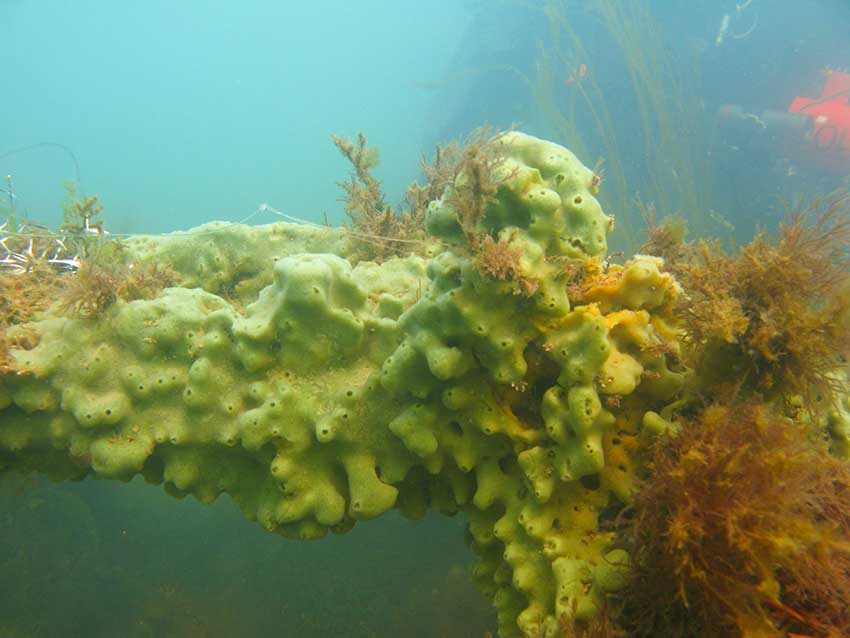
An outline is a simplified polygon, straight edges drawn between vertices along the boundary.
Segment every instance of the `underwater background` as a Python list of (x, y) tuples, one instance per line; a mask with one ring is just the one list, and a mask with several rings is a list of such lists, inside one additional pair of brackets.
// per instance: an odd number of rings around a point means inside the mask
[[(776, 227), (787, 201), (835, 189), (850, 172), (850, 162), (813, 156), (794, 144), (794, 132), (780, 116), (797, 96), (819, 97), (826, 69), (850, 68), (850, 5), (842, 0), (657, 1), (343, 1), (285, 2), (33, 0), (0, 0), (0, 59), (4, 60), (0, 114), (0, 203), (32, 222), (56, 228), (61, 223), (65, 181), (72, 180), (83, 194), (99, 194), (106, 228), (113, 233), (164, 233), (215, 220), (267, 223), (281, 220), (260, 204), (308, 222), (338, 224), (345, 219), (339, 186), (350, 170), (329, 135), (365, 133), (382, 155), (376, 173), (393, 202), (399, 201), (436, 144), (467, 136), (476, 126), (511, 127), (566, 145), (589, 167), (602, 160), (604, 182), (599, 200), (618, 220), (611, 250), (634, 251), (642, 242), (641, 206), (684, 217), (693, 235), (715, 235), (730, 243), (745, 243), (759, 226)], [(282, 540), (245, 521), (226, 497), (209, 506), (166, 498), (139, 479), (129, 486), (97, 481), (55, 485), (40, 477), (0, 475), (0, 569), (7, 579), (0, 601), (0, 636), (194, 636), (481, 637), (495, 632), (495, 613), (468, 580), (463, 520), (431, 515), (415, 524), (393, 514), (313, 544)]]

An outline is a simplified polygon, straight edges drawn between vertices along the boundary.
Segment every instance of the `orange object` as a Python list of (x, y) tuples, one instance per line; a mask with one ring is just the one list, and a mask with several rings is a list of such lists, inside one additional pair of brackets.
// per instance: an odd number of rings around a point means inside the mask
[(581, 63), (577, 68), (570, 72), (568, 77), (565, 83), (568, 85), (575, 83), (581, 80), (586, 76), (587, 72), (587, 66), (585, 63)]
[(837, 169), (844, 173), (850, 165), (850, 74), (836, 71), (823, 71), (827, 79), (819, 98), (795, 97), (787, 112), (801, 114), (812, 118), (813, 130), (809, 139), (808, 154), (822, 166)]

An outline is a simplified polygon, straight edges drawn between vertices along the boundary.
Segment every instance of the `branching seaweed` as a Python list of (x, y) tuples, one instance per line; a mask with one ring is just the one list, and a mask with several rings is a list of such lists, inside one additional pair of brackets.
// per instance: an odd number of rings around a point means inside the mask
[(83, 259), (92, 258), (100, 259), (105, 246), (116, 247), (116, 242), (108, 242), (103, 220), (98, 218), (104, 209), (97, 195), (79, 197), (74, 182), (67, 182), (65, 186), (66, 192), (66, 198), (63, 204), (63, 222), (59, 230), (68, 246), (77, 256)]
[(155, 264), (143, 267), (112, 263), (102, 263), (85, 261), (76, 273), (66, 278), (59, 300), (60, 310), (64, 313), (89, 318), (100, 316), (117, 300), (152, 299), (164, 288), (174, 285), (177, 279), (176, 274)]
[(143, 266), (133, 265), (128, 267), (124, 276), (118, 287), (118, 297), (125, 301), (130, 301), (142, 299), (148, 300), (157, 297), (163, 289), (177, 285), (179, 279), (177, 273), (156, 263)]
[(332, 136), (332, 141), (353, 166), (353, 172), (348, 182), (337, 183), (346, 192), (342, 199), (345, 204), (345, 211), (351, 221), (347, 226), (351, 229), (351, 259), (366, 259), (383, 261), (395, 255), (413, 252), (420, 246), (424, 237), (424, 221), (427, 204), (426, 197), (431, 195), (432, 187), (420, 187), (415, 183), (408, 188), (407, 201), (409, 208), (396, 213), (391, 205), (387, 203), (379, 181), (372, 175), (371, 170), (379, 164), (379, 155), (376, 149), (368, 147), (365, 135), (360, 131), (356, 141), (338, 136)]
[(363, 133), (359, 132), (356, 141), (335, 135), (331, 137), (333, 142), (344, 156), (350, 161), (354, 170), (349, 182), (340, 182), (339, 186), (345, 190), (346, 196), (343, 200), (346, 204), (346, 212), (354, 222), (371, 220), (392, 213), (391, 207), (385, 202), (385, 196), (381, 188), (381, 182), (372, 176), (371, 170), (379, 165), (380, 159), (377, 149), (367, 147), (367, 139)]
[(30, 225), (19, 225), (11, 221), (6, 228), (12, 233), (0, 236), (0, 244), (5, 254), (0, 253), (2, 260), (0, 270), (0, 371), (14, 369), (12, 349), (19, 345), (16, 339), (10, 339), (7, 333), (11, 327), (29, 322), (51, 305), (60, 289), (68, 264), (74, 263), (62, 250), (62, 244), (57, 242), (56, 237), (44, 229)]
[(645, 249), (665, 257), (668, 268), (682, 284), (687, 294), (681, 310), (691, 341), (695, 367), (707, 392), (734, 387), (768, 396), (800, 394), (813, 406), (819, 396), (831, 397), (845, 389), (833, 372), (844, 364), (850, 352), (850, 197), (845, 189), (789, 209), (775, 242), (762, 231), (747, 245), (729, 254), (716, 242), (686, 243), (676, 226), (651, 224), (650, 240)]
[(425, 185), (421, 187), (415, 179), (408, 188), (405, 199), (405, 205), (411, 216), (415, 219), (424, 220), (428, 205), (433, 201), (442, 196), (448, 186), (452, 184), (456, 178), (462, 155), (462, 149), (460, 144), (454, 141), (444, 146), (438, 144), (435, 149), (433, 161), (429, 163), (424, 156), (420, 161), (420, 167), (425, 179)]
[(685, 240), (687, 233), (687, 225), (685, 220), (678, 216), (666, 217), (659, 222), (657, 218), (657, 211), (653, 203), (645, 203), (639, 198), (636, 203), (646, 227), (647, 240), (639, 249), (640, 253), (649, 254), (663, 258), (672, 268), (688, 261), (687, 256), (688, 245)]
[(632, 582), (623, 595), (623, 622), (633, 636), (734, 637), (747, 638), (790, 635), (836, 638), (850, 633), (850, 464), (829, 455), (825, 443), (800, 424), (780, 415), (766, 405), (753, 402), (741, 405), (713, 405), (685, 425), (679, 435), (656, 444), (649, 467), (649, 475), (635, 498), (630, 521), (622, 535), (635, 560)]
[(65, 314), (72, 314), (88, 317), (95, 317), (100, 315), (118, 298), (117, 289), (120, 279), (117, 268), (104, 267), (92, 262), (84, 262), (76, 273), (69, 280), (63, 288), (60, 299), (60, 310)]
[(79, 233), (87, 232), (100, 233), (104, 232), (103, 223), (98, 217), (105, 207), (100, 203), (97, 195), (78, 197), (76, 184), (72, 182), (65, 182), (66, 199), (63, 205), (63, 223), (60, 228), (60, 232)]
[(477, 241), (477, 253), (476, 258), (478, 270), (482, 273), (495, 279), (502, 281), (519, 279), (520, 275), (519, 263), (523, 253), (519, 246), (512, 246), (510, 242), (501, 238), (495, 240), (491, 235), (487, 234), (482, 239)]
[(0, 368), (0, 372), (14, 369), (13, 349), (31, 347), (38, 335), (16, 331), (14, 337), (9, 337), (9, 330), (20, 324), (26, 324), (56, 303), (58, 312), (84, 317), (97, 317), (117, 300), (149, 299), (176, 282), (176, 274), (157, 265), (135, 266), (126, 263), (122, 242), (109, 237), (98, 217), (103, 209), (95, 195), (78, 200), (74, 184), (66, 184), (68, 198), (65, 203), (65, 220), (58, 233), (41, 226), (7, 221), (0, 236)]
[(522, 274), (520, 266), (523, 250), (512, 242), (514, 235), (510, 233), (503, 233), (497, 236), (486, 226), (487, 207), (494, 199), (500, 186), (515, 176), (517, 172), (501, 170), (507, 155), (505, 145), (500, 143), (507, 131), (494, 134), (490, 128), (482, 127), (472, 133), (459, 151), (459, 158), (455, 166), (455, 177), (451, 181), (452, 187), (447, 193), (445, 202), (453, 208), (466, 241), (467, 247), (481, 275), (501, 281), (513, 281), (517, 284), (516, 292), (530, 297), (538, 289), (538, 282)]
[(457, 211), (458, 220), (481, 272), (499, 279), (512, 278), (518, 272), (519, 254), (501, 238), (492, 238), (481, 226), (488, 204), (496, 194), (499, 186), (512, 175), (500, 175), (497, 170), (504, 160), (506, 151), (497, 144), (504, 133), (495, 134), (486, 126), (472, 133), (463, 144), (453, 142), (436, 148), (433, 163), (422, 160), (421, 167), (426, 180), (424, 186), (415, 181), (408, 187), (403, 205), (396, 210), (387, 202), (380, 182), (371, 173), (380, 160), (376, 149), (368, 147), (366, 136), (359, 132), (356, 140), (333, 135), (333, 142), (354, 168), (349, 181), (338, 183), (345, 193), (342, 198), (350, 223), (351, 251), (350, 258), (382, 261), (390, 257), (420, 250), (425, 246), (425, 217), (429, 204), (443, 195), (451, 185), (446, 201)]
[(505, 149), (497, 143), (506, 133), (493, 134), (489, 127), (482, 127), (473, 132), (463, 145), (460, 160), (457, 164), (456, 173), (452, 191), (446, 202), (455, 209), (459, 223), (473, 252), (476, 252), (486, 233), (480, 226), (485, 216), (487, 204), (492, 201), (497, 193), (499, 186), (513, 175), (499, 175), (497, 169), (504, 163), (506, 156)]

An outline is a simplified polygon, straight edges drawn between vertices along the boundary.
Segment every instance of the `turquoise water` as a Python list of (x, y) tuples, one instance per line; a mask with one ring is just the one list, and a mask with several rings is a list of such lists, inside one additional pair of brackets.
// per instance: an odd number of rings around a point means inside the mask
[[(364, 131), (383, 159), (377, 173), (390, 200), (398, 203), (433, 144), (466, 135), (478, 125), (517, 126), (584, 152), (581, 158), (588, 166), (603, 158), (606, 178), (601, 201), (624, 222), (636, 219), (635, 196), (662, 204), (661, 213), (680, 212), (699, 230), (741, 242), (759, 225), (776, 225), (786, 200), (835, 188), (850, 171), (850, 162), (822, 163), (794, 146), (783, 127), (770, 137), (748, 127), (726, 128), (717, 115), (723, 104), (739, 105), (744, 113), (784, 112), (795, 96), (819, 96), (823, 69), (850, 67), (850, 10), (843, 0), (809, 2), (637, 2), (625, 26), (646, 37), (629, 51), (587, 2), (321, 1), (306, 3), (260, 1), (0, 0), (0, 58), (3, 62), (0, 108), (0, 176), (10, 175), (16, 212), (50, 227), (62, 222), (63, 181), (77, 178), (84, 193), (100, 195), (107, 228), (116, 233), (157, 233), (189, 228), (213, 219), (267, 223), (278, 219), (257, 209), (261, 203), (308, 221), (344, 221), (339, 187), (349, 170), (329, 136)], [(314, 544), (285, 541), (245, 521), (226, 498), (210, 506), (163, 497), (160, 487), (94, 481), (52, 486), (44, 478), (0, 476), (0, 570), (7, 580), (0, 601), (0, 636), (123, 636), (476, 637), (495, 630), (489, 603), (468, 583), (463, 519), (433, 516), (413, 524), (393, 514)], [(660, 92), (649, 96), (633, 85), (636, 56), (645, 56), (649, 75), (659, 79)], [(579, 128), (581, 139), (570, 137), (553, 109)], [(573, 36), (551, 19), (554, 11), (563, 12)], [(609, 116), (602, 127), (592, 106), (604, 104)], [(634, 246), (640, 239), (620, 236), (612, 245)], [(667, 157), (656, 153), (663, 143), (681, 154)], [(642, 98), (661, 105), (642, 116)], [(634, 19), (649, 16), (652, 29)], [(616, 183), (619, 160), (624, 182)]]
[[(48, 2), (6, 1), (0, 3), (1, 51), (5, 69), (0, 112), (2, 151), (43, 141), (59, 142), (71, 148), (79, 160), (84, 190), (98, 193), (111, 212), (113, 231), (154, 232), (190, 227), (213, 218), (235, 220), (251, 214), (262, 201), (301, 217), (317, 219), (325, 210), (333, 220), (341, 220), (334, 182), (345, 177), (346, 165), (330, 141), (331, 132), (352, 135), (362, 129), (382, 151), (385, 188), (397, 198), (417, 169), (429, 99), (428, 91), (416, 83), (439, 81), (471, 18), (462, 3), (438, 2), (438, 9), (410, 0), (395, 2), (226, 2), (218, 0), (119, 2), (53, 0)], [(49, 223), (57, 221), (63, 181), (74, 176), (68, 156), (55, 148), (21, 154), (2, 160), (4, 175), (12, 171), (18, 193), (31, 215)]]

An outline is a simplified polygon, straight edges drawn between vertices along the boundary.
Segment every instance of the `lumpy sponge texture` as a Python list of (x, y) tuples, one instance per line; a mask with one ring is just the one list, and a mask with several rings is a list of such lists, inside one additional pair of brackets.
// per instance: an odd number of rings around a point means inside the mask
[[(623, 266), (602, 266), (610, 223), (597, 202), (594, 175), (565, 148), (513, 131), (498, 137), (498, 189), (473, 231), (507, 243), (519, 257), (516, 277), (535, 284), (520, 290), (514, 280), (489, 276), (480, 268), (453, 191), (469, 176), (462, 175), (428, 210), (427, 229), (444, 247), (433, 259), (410, 257), (352, 265), (346, 258), (342, 232), (279, 224), (258, 228), (216, 226), (174, 236), (133, 240), (126, 247), (139, 262), (162, 261), (180, 273), (181, 284), (150, 300), (117, 303), (98, 319), (78, 319), (51, 314), (13, 330), (27, 333), (30, 348), (15, 351), (17, 370), (0, 377), (0, 466), (39, 470), (59, 479), (93, 475), (126, 479), (140, 473), (176, 496), (190, 494), (206, 503), (227, 492), (247, 517), (273, 532), (301, 539), (317, 538), (396, 508), (413, 519), (430, 510), (469, 517), (469, 544), (477, 557), (473, 576), (497, 609), (502, 636), (554, 636), (562, 616), (592, 617), (607, 593), (621, 586), (626, 557), (601, 524), (613, 505), (628, 500), (636, 476), (634, 452), (644, 422), (673, 400), (683, 381), (673, 362), (679, 336), (670, 315), (679, 288), (654, 258), (638, 256)], [(573, 299), (568, 292), (576, 263), (595, 264), (604, 276)]]

